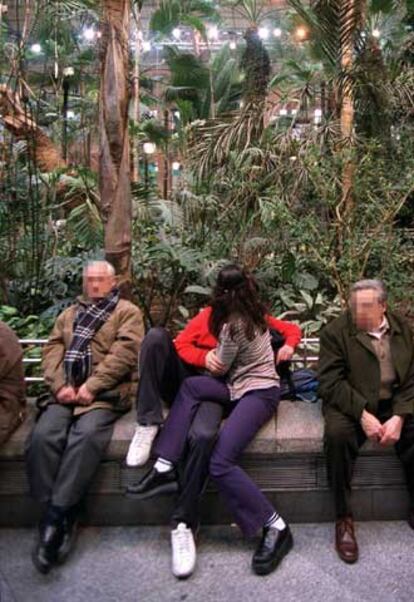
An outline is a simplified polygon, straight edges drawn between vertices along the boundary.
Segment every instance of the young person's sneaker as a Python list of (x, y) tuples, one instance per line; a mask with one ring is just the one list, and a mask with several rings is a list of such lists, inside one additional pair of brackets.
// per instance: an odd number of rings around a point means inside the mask
[(134, 435), (129, 447), (126, 459), (126, 464), (130, 467), (136, 467), (145, 465), (150, 456), (152, 444), (158, 432), (158, 425), (151, 425), (147, 426), (138, 424), (136, 426)]
[(193, 534), (190, 528), (189, 529), (185, 523), (179, 523), (176, 529), (171, 531), (172, 557), (172, 572), (176, 578), (187, 578), (193, 573), (196, 562), (196, 549)]

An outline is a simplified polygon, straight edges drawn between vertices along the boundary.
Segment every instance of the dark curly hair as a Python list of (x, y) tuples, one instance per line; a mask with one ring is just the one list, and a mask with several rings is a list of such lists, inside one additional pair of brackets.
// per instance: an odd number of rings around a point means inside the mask
[(264, 333), (267, 327), (265, 318), (266, 308), (259, 298), (259, 289), (255, 278), (247, 271), (235, 264), (228, 264), (222, 268), (218, 274), (216, 284), (213, 290), (211, 302), (212, 311), (209, 320), (209, 330), (217, 339), (224, 323), (231, 323), (241, 318), (245, 325), (245, 333), (248, 340), (253, 340), (256, 331)]

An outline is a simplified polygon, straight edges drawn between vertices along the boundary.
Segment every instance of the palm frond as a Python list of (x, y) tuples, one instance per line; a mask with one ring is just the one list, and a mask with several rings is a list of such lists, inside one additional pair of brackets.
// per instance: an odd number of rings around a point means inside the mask
[(216, 21), (220, 18), (214, 5), (205, 0), (161, 0), (157, 9), (151, 16), (150, 28), (154, 33), (158, 33), (162, 36), (167, 36), (171, 34), (172, 30), (180, 25), (186, 25), (200, 32), (201, 35), (205, 37), (205, 19)]
[(306, 6), (302, 0), (288, 0), (288, 4), (294, 9), (309, 29), (311, 43), (316, 43), (321, 49), (326, 59), (333, 65), (340, 64), (344, 47), (345, 48), (358, 46), (361, 42), (365, 16), (364, 8), (365, 3), (354, 0), (316, 0), (311, 7)]

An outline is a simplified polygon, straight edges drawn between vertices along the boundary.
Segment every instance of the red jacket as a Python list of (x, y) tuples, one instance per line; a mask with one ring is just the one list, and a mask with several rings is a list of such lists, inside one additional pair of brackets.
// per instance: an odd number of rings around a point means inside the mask
[[(182, 332), (178, 334), (174, 341), (176, 350), (181, 359), (187, 363), (200, 368), (205, 367), (205, 358), (208, 352), (216, 347), (218, 343), (217, 339), (209, 332), (208, 324), (211, 311), (211, 307), (207, 307), (199, 312), (187, 325)], [(289, 345), (295, 348), (301, 339), (301, 329), (295, 324), (279, 320), (267, 314), (266, 318), (269, 328), (273, 328), (285, 337), (285, 344)]]

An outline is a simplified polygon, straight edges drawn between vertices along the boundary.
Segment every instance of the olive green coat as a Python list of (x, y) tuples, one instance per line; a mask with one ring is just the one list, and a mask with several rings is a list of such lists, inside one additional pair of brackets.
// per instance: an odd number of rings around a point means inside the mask
[[(92, 355), (92, 373), (85, 382), (87, 388), (96, 398), (90, 406), (76, 406), (74, 414), (79, 414), (98, 407), (124, 411), (130, 408), (136, 392), (138, 377), (138, 355), (141, 342), (144, 335), (144, 329), (141, 311), (134, 305), (128, 301), (121, 299), (110, 316), (92, 338), (90, 343)], [(78, 305), (72, 305), (58, 316), (48, 341), (43, 350), (43, 367), (45, 381), (54, 396), (66, 383), (64, 365), (65, 352), (69, 348), (73, 334), (73, 326)], [(83, 303), (82, 297), (78, 301)]]
[[(323, 401), (323, 411), (330, 407), (359, 420), (364, 409), (375, 415), (379, 400), (380, 378), (380, 366), (369, 335), (357, 329), (352, 319), (351, 313), (347, 311), (324, 328), (320, 338), (319, 379), (319, 394)], [(393, 413), (401, 416), (414, 413), (414, 351), (413, 334), (407, 322), (395, 314), (387, 311), (386, 315), (390, 325), (390, 344), (392, 357), (397, 376), (392, 399)]]

